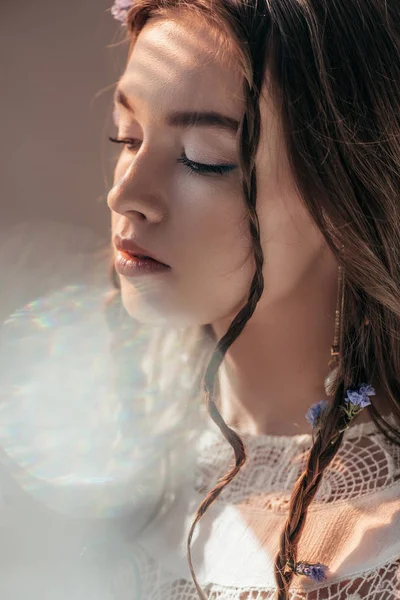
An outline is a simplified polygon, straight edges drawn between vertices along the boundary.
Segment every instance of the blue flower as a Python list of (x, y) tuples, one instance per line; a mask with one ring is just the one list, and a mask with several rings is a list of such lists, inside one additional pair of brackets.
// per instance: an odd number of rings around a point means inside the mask
[(296, 563), (295, 573), (299, 575), (303, 575), (311, 579), (316, 582), (320, 582), (325, 580), (327, 575), (328, 567), (320, 563), (311, 564), (303, 562)]
[(376, 394), (375, 389), (369, 384), (367, 384), (363, 383), (365, 384), (361, 384), (359, 388), (360, 393), (365, 394), (363, 395), (371, 396)]
[(306, 414), (306, 420), (311, 424), (313, 428), (318, 427), (323, 411), (328, 407), (329, 403), (327, 400), (322, 400), (315, 404), (310, 407)]
[(371, 404), (371, 403), (368, 397), (369, 396), (375, 395), (375, 390), (371, 385), (367, 384), (361, 384), (356, 390), (347, 390), (347, 396), (344, 401), (351, 406), (349, 407), (359, 410)]
[(134, 4), (134, 0), (115, 0), (115, 1), (111, 9), (111, 13), (114, 18), (126, 25), (127, 14)]

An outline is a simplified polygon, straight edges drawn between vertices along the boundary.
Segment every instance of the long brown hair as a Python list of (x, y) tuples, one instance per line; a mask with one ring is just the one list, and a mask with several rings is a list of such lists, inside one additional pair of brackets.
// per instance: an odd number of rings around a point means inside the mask
[[(239, 131), (240, 159), (243, 193), (247, 206), (256, 267), (247, 304), (233, 320), (227, 333), (216, 344), (206, 366), (202, 383), (209, 414), (234, 449), (235, 465), (213, 488), (198, 508), (188, 539), (188, 558), (191, 572), (200, 598), (206, 599), (192, 571), (190, 544), (196, 523), (240, 470), (246, 459), (245, 447), (240, 437), (222, 419), (215, 401), (216, 374), (225, 354), (250, 319), (263, 292), (263, 254), (260, 242), (260, 229), (256, 210), (257, 184), (255, 158), (260, 136), (260, 96), (268, 69), (270, 90), (280, 112), (283, 134), (291, 169), (303, 202), (346, 274), (340, 364), (329, 410), (309, 453), (305, 470), (298, 479), (292, 493), (288, 517), (282, 535), (274, 566), (279, 600), (287, 600), (294, 572), (284, 570), (288, 560), (296, 561), (296, 553), (309, 506), (316, 494), (324, 472), (342, 445), (343, 431), (332, 445), (333, 434), (337, 431), (345, 392), (351, 385), (365, 381), (378, 381), (395, 417), (400, 421), (400, 261), (400, 85), (400, 5), (397, 0), (267, 0), (136, 0), (128, 15), (128, 34), (132, 49), (138, 35), (148, 19), (159, 14), (173, 17), (173, 9), (187, 9), (193, 18), (205, 18), (235, 54), (242, 69), (246, 103)], [(384, 420), (373, 400), (368, 412), (377, 426), (392, 443), (400, 445), (400, 432)]]

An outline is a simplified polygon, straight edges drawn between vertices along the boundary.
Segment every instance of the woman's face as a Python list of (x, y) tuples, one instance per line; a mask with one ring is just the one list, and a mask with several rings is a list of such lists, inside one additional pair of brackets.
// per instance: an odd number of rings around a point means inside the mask
[[(151, 19), (140, 33), (118, 87), (133, 110), (117, 102), (115, 111), (119, 139), (138, 140), (123, 148), (115, 170), (114, 185), (107, 198), (112, 214), (112, 233), (131, 238), (170, 267), (168, 271), (134, 277), (120, 276), (122, 299), (127, 312), (142, 322), (166, 322), (180, 326), (229, 323), (247, 301), (255, 270), (249, 225), (238, 166), (237, 137), (233, 125), (240, 120), (244, 111), (243, 78), (235, 67), (235, 61), (218, 56), (219, 44), (207, 26), (197, 20), (195, 24), (182, 14), (169, 19)], [(258, 182), (257, 211), (259, 215), (264, 256), (265, 290), (253, 318), (270, 306), (294, 293), (311, 265), (320, 255), (324, 242), (298, 197), (289, 170), (279, 134), (279, 123), (271, 102), (261, 99), (262, 133), (257, 160)], [(208, 124), (198, 117), (198, 123), (181, 126), (170, 122), (172, 113), (194, 111), (220, 114), (229, 118), (232, 128)], [(179, 160), (185, 158), (192, 163), (236, 166), (222, 174), (194, 172)]]

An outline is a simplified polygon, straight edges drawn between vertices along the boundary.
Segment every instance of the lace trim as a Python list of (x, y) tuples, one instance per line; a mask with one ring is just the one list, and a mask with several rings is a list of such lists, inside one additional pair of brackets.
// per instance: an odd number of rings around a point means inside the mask
[[(240, 504), (245, 508), (247, 504), (253, 510), (287, 510), (294, 484), (305, 468), (312, 437), (310, 433), (291, 436), (259, 435), (243, 434), (243, 440), (247, 450), (248, 460), (234, 480), (225, 489), (217, 501), (222, 504)], [(346, 434), (341, 447), (326, 471), (313, 503), (316, 507), (333, 503), (340, 504), (352, 499), (369, 496), (380, 490), (391, 487), (400, 481), (400, 448), (386, 439), (373, 422), (354, 424)], [(220, 476), (226, 472), (233, 462), (232, 449), (215, 425), (215, 430), (208, 431), (199, 442), (197, 450), (200, 457), (195, 474), (194, 489), (201, 495), (210, 490)], [(396, 426), (394, 415), (390, 415), (387, 420), (391, 425)]]
[[(400, 522), (400, 481), (394, 481), (400, 469), (394, 464), (399, 455), (390, 453), (396, 446), (387, 444), (384, 436), (371, 422), (352, 427), (352, 435), (344, 439), (341, 448), (324, 475), (330, 484), (311, 505), (306, 529), (299, 547), (301, 554), (331, 565), (332, 573), (331, 579), (321, 584), (302, 581), (293, 581), (291, 600), (361, 600), (400, 600), (400, 579), (398, 533)], [(279, 544), (279, 535), (286, 517), (286, 499), (290, 497), (299, 466), (308, 448), (303, 435), (289, 438), (282, 448), (280, 436), (253, 436), (248, 437), (248, 462), (202, 518), (192, 550), (192, 558), (198, 567), (196, 573), (209, 600), (275, 600), (275, 592), (272, 558)], [(196, 489), (186, 489), (164, 523), (159, 523), (139, 543), (151, 561), (140, 568), (144, 590), (143, 600), (197, 600), (197, 594), (189, 576), (185, 556), (186, 534), (194, 511), (207, 490), (199, 490), (198, 485), (205, 482), (204, 473), (214, 482), (233, 460), (232, 449), (215, 426), (215, 431), (199, 440)], [(274, 500), (279, 510), (270, 510)], [(278, 437), (279, 447), (270, 442)], [(370, 469), (376, 462), (380, 468)], [(299, 436), (303, 443), (299, 447)]]
[[(326, 583), (314, 584), (312, 589), (305, 589), (294, 582), (290, 590), (290, 600), (400, 600), (400, 558), (394, 562), (390, 561), (379, 564), (372, 570), (363, 571), (351, 577), (343, 577), (327, 585)], [(193, 581), (185, 579), (176, 579), (149, 557), (143, 548), (138, 547), (135, 556), (141, 577), (141, 586), (143, 595), (137, 600), (197, 600), (198, 596)], [(212, 582), (202, 586), (209, 600), (275, 600), (276, 588), (253, 586), (247, 588), (223, 586)]]

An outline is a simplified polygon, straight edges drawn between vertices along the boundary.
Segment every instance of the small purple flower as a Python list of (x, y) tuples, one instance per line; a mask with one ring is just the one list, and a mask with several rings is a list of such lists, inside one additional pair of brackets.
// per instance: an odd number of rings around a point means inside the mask
[(323, 411), (328, 407), (329, 403), (327, 400), (322, 400), (315, 404), (310, 407), (306, 414), (306, 420), (311, 424), (313, 428), (318, 427)]
[(375, 390), (371, 385), (367, 384), (362, 384), (355, 390), (347, 390), (347, 396), (344, 401), (351, 406), (349, 407), (359, 410), (371, 404), (371, 403), (368, 397), (369, 396), (375, 395)]
[(320, 563), (311, 564), (304, 562), (300, 562), (296, 564), (295, 573), (299, 575), (303, 575), (311, 579), (316, 582), (320, 582), (325, 580), (327, 576), (328, 567)]
[(134, 3), (134, 0), (115, 0), (115, 1), (111, 9), (111, 13), (114, 18), (120, 22), (125, 25), (126, 23), (127, 15), (129, 11), (132, 7)]
[(375, 389), (369, 384), (363, 383), (365, 384), (361, 384), (359, 388), (360, 393), (365, 394), (363, 395), (371, 396), (376, 394)]

